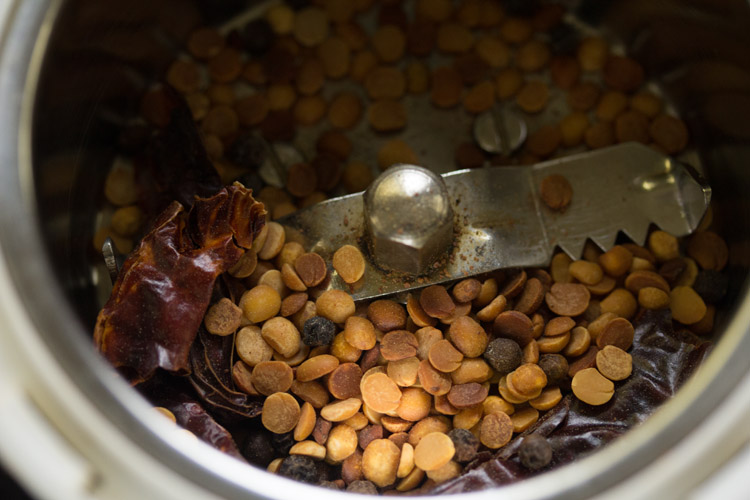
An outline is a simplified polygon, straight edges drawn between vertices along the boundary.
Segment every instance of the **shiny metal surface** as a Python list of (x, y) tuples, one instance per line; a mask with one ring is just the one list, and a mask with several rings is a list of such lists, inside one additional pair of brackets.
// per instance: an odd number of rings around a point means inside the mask
[[(411, 178), (411, 166), (385, 172), (364, 195), (356, 194), (323, 202), (278, 220), (287, 228), (288, 237), (314, 249), (328, 261), (342, 244), (358, 245), (370, 261), (364, 279), (352, 287), (334, 274), (329, 286), (349, 291), (357, 301), (403, 291), (405, 282), (412, 289), (505, 268), (543, 266), (549, 262), (557, 246), (574, 258), (579, 258), (588, 238), (605, 250), (610, 248), (621, 231), (639, 244), (644, 244), (650, 223), (678, 236), (690, 234), (699, 224), (711, 200), (711, 190), (690, 168), (640, 144), (631, 143), (552, 160), (532, 166), (482, 168), (443, 174), (447, 194), (425, 200), (421, 189), (412, 186), (424, 177)], [(542, 203), (539, 188), (543, 179), (552, 174), (562, 174), (573, 186), (573, 199), (564, 212), (552, 211)], [(442, 200), (444, 195), (456, 216), (453, 230), (448, 226)], [(422, 264), (446, 249), (447, 255), (431, 266)], [(396, 275), (388, 271), (394, 269), (405, 273)]]
[(473, 127), (474, 141), (485, 151), (489, 153), (496, 153), (509, 156), (523, 144), (527, 136), (527, 127), (523, 118), (509, 109), (496, 106), (494, 108), (481, 114), (475, 119)]
[[(442, 267), (436, 260), (449, 251), (453, 240), (454, 216), (450, 197), (443, 178), (427, 169), (412, 165), (395, 165), (379, 176), (365, 191), (362, 217), (365, 228), (365, 238), (373, 264), (382, 269), (416, 275), (421, 275), (431, 267)], [(335, 218), (336, 214), (325, 215), (319, 214), (320, 220), (325, 221)], [(309, 235), (306, 227), (302, 232)]]
[[(0, 297), (1, 417), (15, 426), (0, 428), (0, 459), (38, 498), (352, 498), (347, 495), (292, 482), (241, 464), (200, 443), (188, 439), (169, 426), (97, 356), (90, 344), (91, 325), (97, 308), (90, 269), (92, 217), (102, 173), (111, 160), (119, 126), (137, 111), (138, 95), (171, 59), (185, 31), (199, 22), (216, 22), (232, 16), (244, 2), (134, 1), (115, 4), (93, 0), (0, 2), (0, 107), (3, 111), (0, 126)], [(706, 363), (677, 396), (640, 427), (598, 453), (550, 473), (499, 490), (468, 494), (465, 498), (682, 498), (747, 440), (748, 388), (739, 384), (750, 370), (750, 303), (747, 276), (750, 259), (750, 131), (746, 117), (750, 110), (750, 8), (745, 0), (573, 1), (574, 15), (620, 40), (662, 86), (671, 104), (688, 122), (696, 152), (714, 191), (713, 215), (730, 248), (730, 292), (716, 323), (722, 337)], [(444, 124), (422, 124), (437, 127), (445, 138)]]

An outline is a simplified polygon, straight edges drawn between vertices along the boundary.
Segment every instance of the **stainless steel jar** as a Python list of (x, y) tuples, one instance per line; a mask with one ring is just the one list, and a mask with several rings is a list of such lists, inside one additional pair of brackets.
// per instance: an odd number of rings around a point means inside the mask
[[(243, 1), (196, 1), (6, 0), (0, 3), (0, 280), (0, 461), (32, 494), (41, 498), (275, 498), (340, 496), (247, 467), (190, 438), (153, 415), (149, 406), (94, 353), (87, 324), (96, 312), (95, 284), (88, 266), (91, 224), (104, 171), (119, 127), (136, 108), (137, 95), (173, 56), (177, 40), (200, 20), (211, 22), (227, 18), (246, 6)], [(716, 322), (722, 336), (706, 363), (675, 397), (642, 426), (595, 455), (504, 490), (515, 498), (578, 498), (599, 495), (634, 498), (677, 498), (707, 477), (750, 438), (750, 294), (747, 277), (750, 260), (750, 125), (750, 6), (742, 0), (615, 0), (574, 2), (574, 11), (585, 21), (616, 35), (663, 85), (666, 94), (690, 126), (697, 158), (712, 183), (716, 199), (715, 216), (730, 246), (731, 304)], [(498, 492), (481, 492), (470, 496), (495, 498)]]

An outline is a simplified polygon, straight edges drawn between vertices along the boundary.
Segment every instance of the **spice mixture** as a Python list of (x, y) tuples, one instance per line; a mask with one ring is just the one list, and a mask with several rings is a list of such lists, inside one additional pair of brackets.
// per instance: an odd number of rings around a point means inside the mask
[[(108, 235), (128, 258), (97, 321), (94, 338), (97, 348), (167, 416), (218, 448), (275, 473), (314, 484), (361, 493), (463, 491), (503, 484), (569, 462), (619, 436), (671, 395), (705, 355), (716, 311), (726, 292), (728, 247), (711, 228), (710, 212), (696, 234), (683, 241), (655, 228), (643, 247), (624, 240), (605, 252), (590, 244), (579, 261), (557, 252), (548, 268), (506, 270), (412, 291), (404, 303), (389, 298), (356, 304), (346, 291), (326, 289), (332, 272), (351, 285), (367, 278), (367, 259), (355, 245), (339, 248), (330, 262), (287, 238), (279, 218), (333, 195), (364, 190), (377, 172), (397, 163), (420, 163), (420, 154), (399, 133), (409, 127), (411, 101), (425, 99), (446, 116), (472, 116), (500, 105), (516, 109), (533, 124), (522, 151), (509, 156), (487, 154), (457, 131), (455, 168), (535, 162), (558, 155), (635, 140), (674, 156), (688, 146), (687, 128), (649, 87), (642, 67), (598, 36), (588, 36), (565, 22), (566, 11), (556, 3), (479, 0), (358, 1), (321, 0), (273, 4), (260, 18), (226, 34), (209, 27), (197, 28), (186, 41), (185, 54), (169, 66), (164, 82), (144, 95), (141, 110), (150, 133), (141, 135), (144, 152), (113, 167), (105, 184), (106, 199), (117, 209), (93, 240), (98, 249)], [(313, 153), (282, 164), (286, 176), (278, 186), (261, 172), (273, 146), (314, 128), (317, 137)], [(555, 174), (541, 181), (540, 195), (548, 210), (563, 210), (577, 199), (566, 178)], [(353, 159), (350, 132), (357, 127), (386, 140), (369, 163)]]

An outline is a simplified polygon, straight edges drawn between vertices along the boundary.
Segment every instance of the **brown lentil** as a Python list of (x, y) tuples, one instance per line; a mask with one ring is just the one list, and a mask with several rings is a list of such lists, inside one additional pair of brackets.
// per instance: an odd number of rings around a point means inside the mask
[(588, 285), (593, 285), (599, 282), (603, 276), (603, 270), (597, 263), (580, 260), (571, 263), (569, 267), (569, 274), (582, 283)]
[(434, 326), (437, 322), (435, 318), (428, 316), (420, 304), (418, 298), (410, 294), (409, 294), (406, 305), (407, 313), (416, 326), (421, 327)]
[(431, 101), (437, 108), (450, 108), (455, 106), (460, 102), (463, 86), (463, 82), (461, 76), (456, 70), (451, 67), (441, 67), (434, 70), (432, 74), (432, 84), (430, 96)]
[(302, 404), (299, 420), (294, 430), (294, 439), (297, 441), (302, 441), (311, 435), (315, 427), (317, 419), (313, 406), (310, 403), (306, 402)]
[(338, 400), (322, 407), (320, 411), (320, 416), (330, 422), (341, 422), (347, 420), (357, 413), (362, 405), (362, 401), (356, 398), (351, 398), (344, 400)]
[(332, 463), (337, 463), (341, 462), (353, 454), (357, 449), (358, 443), (358, 439), (356, 431), (348, 425), (344, 424), (339, 424), (332, 428), (326, 442), (326, 453), (325, 458)]
[(670, 308), (673, 319), (683, 324), (688, 325), (694, 324), (698, 322), (705, 316), (707, 309), (706, 305), (702, 298), (690, 287), (686, 286), (675, 286), (670, 293)]
[(237, 352), (241, 359), (248, 365), (252, 367), (264, 361), (268, 361), (272, 358), (273, 351), (263, 338), (259, 327), (253, 326), (246, 326), (238, 331), (235, 340)]
[(442, 24), (438, 28), (436, 42), (438, 50), (447, 54), (459, 54), (467, 51), (474, 45), (474, 37), (471, 31), (458, 23), (447, 22)]
[(362, 370), (356, 363), (350, 362), (341, 364), (332, 371), (328, 377), (327, 384), (328, 389), (332, 396), (338, 399), (348, 399), (360, 396), (360, 384), (362, 376)]
[(632, 356), (623, 350), (615, 346), (608, 345), (598, 352), (596, 356), (596, 367), (601, 374), (613, 381), (618, 381), (623, 380), (630, 376), (632, 369)]
[(280, 392), (269, 395), (264, 401), (261, 416), (263, 426), (270, 431), (277, 434), (281, 434), (292, 431), (296, 426), (300, 417), (300, 409), (299, 405), (293, 396), (285, 392)]
[(599, 100), (601, 93), (601, 89), (595, 84), (591, 82), (585, 81), (573, 85), (568, 92), (567, 97), (568, 104), (574, 111), (585, 112), (594, 108)]
[(415, 335), (406, 330), (395, 330), (387, 333), (383, 336), (380, 342), (380, 353), (384, 359), (391, 361), (395, 361), (415, 356), (417, 352), (418, 342)]
[(252, 376), (251, 371), (247, 364), (240, 359), (233, 364), (231, 373), (232, 379), (238, 390), (246, 393), (250, 395), (259, 396), (260, 394), (254, 387), (252, 384)]
[(607, 122), (598, 122), (591, 125), (586, 131), (584, 135), (584, 140), (587, 146), (591, 149), (598, 149), (612, 145), (615, 141), (614, 129), (611, 123)]
[(402, 30), (398, 27), (394, 25), (385, 25), (380, 27), (372, 36), (370, 40), (374, 50), (381, 61), (388, 63), (393, 63), (401, 59), (406, 49), (406, 38)]
[(346, 340), (344, 332), (340, 332), (335, 336), (330, 348), (330, 354), (336, 356), (341, 362), (346, 363), (355, 362), (360, 358), (362, 351), (350, 345)]
[(389, 486), (395, 482), (400, 459), (400, 450), (393, 442), (387, 439), (378, 439), (371, 442), (364, 451), (362, 459), (362, 470), (364, 477), (371, 481), (376, 485), (380, 487)]
[(429, 415), (431, 408), (432, 400), (432, 396), (419, 387), (408, 387), (403, 389), (402, 396), (399, 406), (396, 411), (397, 415), (404, 420), (411, 422), (419, 421)]
[(484, 80), (470, 88), (463, 98), (463, 104), (465, 109), (470, 113), (477, 114), (487, 110), (493, 106), (495, 101), (495, 85), (490, 80)]
[(516, 101), (520, 108), (528, 113), (537, 113), (541, 111), (546, 107), (549, 97), (549, 90), (547, 86), (544, 82), (534, 80), (526, 83), (520, 90), (517, 96)]
[(487, 346), (489, 339), (483, 328), (475, 321), (467, 316), (460, 316), (451, 324), (447, 333), (451, 343), (464, 355), (468, 357), (478, 357), (484, 352)]
[(572, 318), (565, 316), (560, 316), (550, 319), (547, 323), (544, 328), (544, 336), (554, 336), (561, 335), (568, 332), (574, 328), (576, 324)]
[(666, 154), (674, 155), (684, 150), (688, 142), (688, 131), (683, 121), (677, 118), (665, 114), (661, 114), (652, 120), (649, 129), (650, 136), (657, 145), (663, 149)]
[(229, 47), (225, 47), (208, 61), (208, 69), (211, 80), (215, 83), (229, 83), (235, 81), (240, 75), (243, 69), (241, 55), (237, 50)]
[(588, 37), (581, 42), (578, 48), (577, 57), (583, 71), (590, 72), (599, 71), (603, 69), (608, 58), (609, 54), (609, 48), (606, 41), (601, 38), (595, 37)]
[(504, 295), (498, 295), (487, 305), (476, 313), (478, 320), (486, 322), (493, 322), (498, 315), (504, 310), (507, 305), (507, 300)]
[(573, 193), (572, 187), (569, 182), (564, 176), (557, 174), (552, 174), (544, 178), (540, 185), (540, 196), (545, 204), (552, 210), (564, 211), (570, 203)]
[(694, 234), (689, 241), (687, 251), (688, 255), (698, 263), (702, 269), (708, 270), (721, 271), (726, 265), (728, 261), (728, 248), (726, 242), (717, 234), (711, 231), (702, 231)]
[(453, 457), (455, 453), (455, 448), (451, 439), (444, 432), (433, 432), (424, 435), (414, 449), (414, 461), (416, 466), (425, 471), (430, 471), (438, 469), (448, 463)]
[(314, 95), (312, 96), (301, 96), (295, 103), (293, 109), (293, 114), (295, 122), (299, 124), (308, 126), (316, 124), (322, 119), (326, 112), (326, 101), (319, 95)]
[(547, 382), (546, 373), (537, 365), (532, 363), (528, 363), (522, 365), (509, 374), (506, 381), (511, 386), (522, 396), (528, 398), (540, 391), (546, 386)]
[[(349, 485), (361, 483), (363, 478), (362, 465), (362, 459), (363, 453), (358, 449), (343, 461), (341, 469), (341, 478)], [(377, 491), (372, 483), (366, 481), (372, 486), (372, 490)]]
[(388, 413), (396, 411), (400, 402), (402, 393), (397, 384), (384, 373), (376, 373), (364, 378), (363, 376), (361, 384), (362, 397), (367, 407), (380, 413)]
[(319, 45), (328, 37), (329, 31), (329, 26), (328, 19), (324, 11), (317, 7), (309, 7), (297, 12), (294, 21), (292, 32), (296, 40), (304, 46), (311, 47)]
[(339, 360), (334, 356), (327, 354), (323, 354), (311, 358), (305, 361), (297, 367), (296, 374), (296, 379), (302, 382), (307, 382), (324, 376), (330, 373), (339, 366)]
[(523, 348), (522, 353), (522, 363), (537, 363), (539, 359), (540, 352), (538, 343), (536, 340), (532, 340)]
[(204, 318), (204, 324), (207, 330), (212, 334), (224, 336), (234, 333), (240, 325), (242, 316), (242, 309), (238, 308), (229, 298), (223, 298), (209, 308)]
[(346, 319), (344, 330), (346, 341), (355, 348), (363, 350), (368, 350), (373, 348), (376, 343), (376, 338), (375, 327), (368, 319), (356, 316), (351, 316)]
[(347, 43), (341, 38), (337, 36), (331, 36), (321, 43), (317, 48), (316, 52), (323, 66), (326, 77), (333, 79), (339, 79), (343, 77), (348, 73), (351, 59), (351, 51)]
[(418, 379), (421, 386), (429, 393), (435, 396), (447, 395), (451, 388), (452, 384), (450, 376), (435, 369), (428, 359), (420, 361), (418, 372)]
[(505, 338), (511, 339), (518, 343), (519, 346), (523, 347), (533, 339), (533, 324), (527, 315), (517, 311), (506, 311), (499, 314), (495, 319), (493, 323), (493, 331), (495, 335)]
[(637, 270), (630, 273), (625, 280), (625, 287), (633, 293), (638, 293), (642, 288), (649, 287), (657, 288), (663, 291), (668, 292), (670, 288), (666, 280), (659, 274), (653, 271), (643, 270)]
[(344, 245), (333, 254), (332, 265), (346, 283), (355, 283), (364, 275), (365, 267), (364, 257), (358, 248), (351, 245)]
[(491, 449), (496, 449), (500, 448), (509, 442), (513, 433), (513, 424), (510, 416), (502, 412), (495, 412), (484, 416), (481, 425), (479, 438), (482, 444)]
[(420, 360), (415, 356), (389, 362), (386, 370), (389, 377), (401, 387), (409, 387), (414, 385), (417, 381), (417, 376)]
[(452, 385), (447, 395), (447, 399), (454, 407), (460, 410), (478, 405), (488, 396), (488, 386), (474, 382), (464, 384)]
[(614, 393), (614, 386), (612, 382), (600, 374), (596, 368), (587, 368), (577, 372), (573, 377), (571, 387), (576, 397), (585, 403), (595, 406), (601, 405), (607, 403), (612, 397)]
[[(381, 425), (374, 425), (368, 423), (358, 434), (359, 445), (363, 450), (367, 448), (367, 445), (371, 442), (376, 439), (382, 439), (384, 435), (383, 426)], [(390, 418), (394, 418), (385, 416), (384, 419)]]
[(581, 70), (577, 60), (571, 56), (555, 56), (550, 63), (550, 75), (552, 80), (556, 86), (564, 90), (570, 90), (578, 81)]
[(434, 368), (444, 373), (449, 373), (458, 369), (463, 359), (463, 354), (459, 351), (447, 340), (440, 340), (433, 344), (429, 352), (429, 360)]
[(541, 411), (546, 411), (551, 409), (559, 403), (563, 397), (559, 387), (546, 387), (538, 397), (530, 400), (529, 403), (532, 408)]
[(267, 320), (263, 325), (261, 329), (261, 334), (263, 338), (276, 352), (285, 357), (293, 357), (299, 350), (301, 341), (299, 332), (292, 322), (285, 318), (277, 316)]
[(347, 318), (354, 314), (355, 310), (354, 302), (350, 295), (340, 290), (331, 289), (324, 292), (319, 296), (316, 302), (316, 306), (317, 314), (330, 320), (336, 323), (343, 324)]
[(635, 313), (637, 309), (637, 301), (631, 292), (623, 288), (617, 288), (611, 292), (608, 296), (603, 299), (600, 304), (601, 312), (611, 312), (623, 318), (631, 318)]
[(599, 262), (604, 271), (609, 275), (616, 278), (624, 275), (630, 268), (632, 264), (633, 256), (631, 252), (621, 245), (614, 245), (611, 249), (599, 256)]
[(667, 292), (659, 288), (651, 287), (644, 287), (639, 290), (638, 295), (638, 302), (640, 306), (649, 309), (661, 309), (670, 305), (670, 296)]
[(255, 389), (261, 394), (267, 396), (277, 392), (285, 392), (290, 389), (294, 376), (292, 369), (289, 365), (280, 361), (264, 361), (255, 365), (252, 371), (252, 376), (251, 381)]
[(390, 99), (383, 99), (371, 103), (368, 109), (368, 120), (372, 128), (379, 132), (392, 132), (397, 131), (405, 127), (407, 122), (407, 115), (404, 107), (401, 101)]
[(513, 431), (517, 433), (523, 432), (536, 423), (539, 417), (539, 412), (536, 408), (528, 407), (515, 412), (510, 418), (513, 426)]
[(618, 143), (629, 142), (639, 142), (646, 145), (650, 142), (648, 129), (649, 127), (648, 118), (640, 112), (633, 110), (628, 110), (619, 114), (615, 120), (615, 136)]
[(570, 339), (562, 352), (566, 357), (576, 357), (585, 353), (591, 345), (591, 336), (588, 330), (582, 326), (576, 326), (571, 332)]
[(516, 68), (511, 67), (500, 71), (497, 75), (495, 79), (497, 97), (501, 100), (506, 100), (516, 95), (523, 85), (523, 76), (520, 71)]

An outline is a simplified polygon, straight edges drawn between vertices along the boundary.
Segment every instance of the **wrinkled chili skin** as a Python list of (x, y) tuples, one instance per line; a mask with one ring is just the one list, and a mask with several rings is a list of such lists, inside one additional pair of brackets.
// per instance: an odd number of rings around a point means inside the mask
[(236, 390), (231, 377), (231, 360), (234, 343), (234, 336), (221, 337), (209, 334), (201, 325), (199, 333), (192, 345), (190, 356), (192, 371), (188, 378), (196, 393), (204, 405), (207, 405), (213, 416), (223, 423), (233, 423), (257, 416), (261, 413), (262, 405), (262, 399)]
[(173, 201), (177, 201), (187, 208), (192, 204), (196, 196), (209, 197), (221, 190), (223, 184), (204, 147), (200, 134), (189, 107), (183, 97), (175, 90), (166, 84), (164, 90), (170, 110), (170, 121), (163, 129), (159, 129), (149, 140), (142, 152), (134, 159), (140, 188), (140, 204), (148, 219), (153, 219)]
[[(670, 313), (666, 310), (650, 311), (646, 310), (633, 322), (636, 329), (633, 347), (630, 352), (633, 358), (633, 373), (627, 380), (617, 383), (614, 397), (605, 405), (592, 407), (568, 395), (533, 426), (517, 436), (507, 445), (494, 454), (484, 453), (468, 466), (464, 475), (435, 487), (429, 494), (458, 493), (482, 490), (512, 483), (552, 468), (569, 463), (598, 449), (622, 435), (651, 415), (656, 408), (671, 398), (707, 356), (712, 344), (684, 332), (674, 330)], [(531, 471), (520, 465), (517, 453), (522, 437), (531, 433), (537, 433), (547, 438), (553, 449), (553, 459), (549, 465), (537, 471)]]
[(164, 407), (173, 413), (179, 426), (190, 431), (200, 439), (221, 451), (241, 460), (245, 460), (241, 454), (231, 434), (212, 417), (200, 404), (188, 394), (188, 389), (183, 379), (162, 374), (164, 376), (156, 376), (138, 388), (153, 405)]
[(97, 318), (94, 334), (95, 345), (115, 367), (134, 383), (149, 379), (157, 368), (180, 374), (190, 373), (189, 351), (210, 301), (216, 278), (237, 263), (265, 222), (265, 208), (252, 198), (251, 192), (240, 185), (236, 184), (223, 189), (210, 198), (196, 198), (188, 214), (180, 203), (174, 202), (160, 215), (153, 227), (126, 261), (113, 288), (111, 296)]

